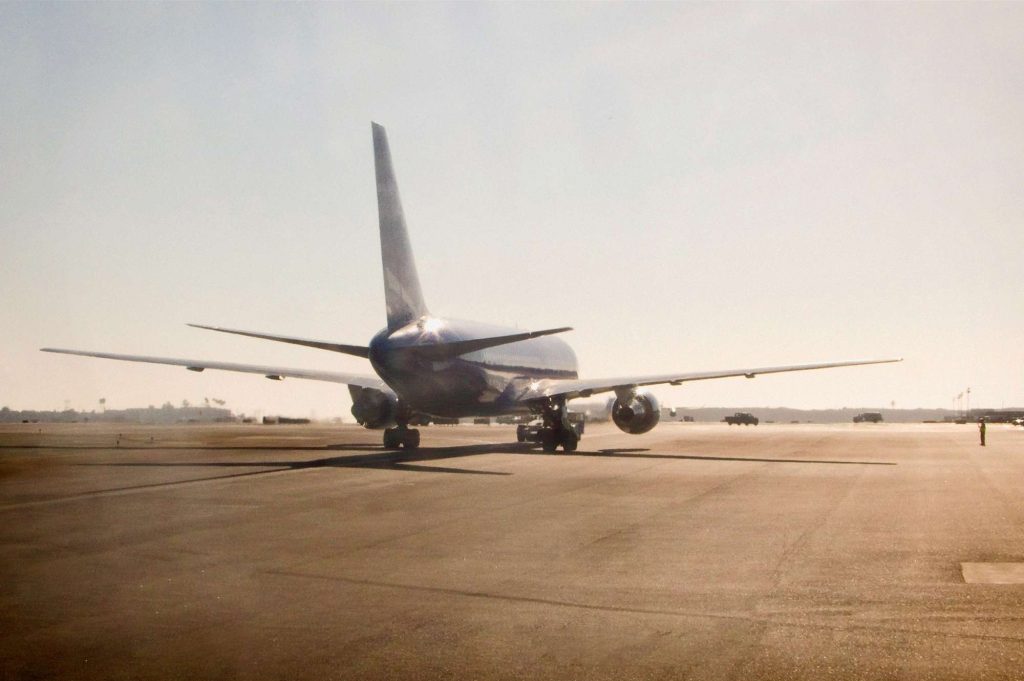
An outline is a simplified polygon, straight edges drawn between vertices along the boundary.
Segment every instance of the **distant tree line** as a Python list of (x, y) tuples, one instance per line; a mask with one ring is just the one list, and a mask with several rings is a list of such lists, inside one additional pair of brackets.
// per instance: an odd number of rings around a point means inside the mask
[(135, 408), (116, 410), (109, 409), (99, 412), (68, 409), (60, 411), (54, 410), (13, 410), (6, 406), (0, 408), (0, 423), (40, 422), (51, 423), (102, 422), (140, 423), (217, 422), (229, 422), (237, 420), (231, 410), (222, 407), (190, 406), (185, 400), (182, 407), (177, 407), (166, 401), (159, 409), (152, 405), (146, 408)]

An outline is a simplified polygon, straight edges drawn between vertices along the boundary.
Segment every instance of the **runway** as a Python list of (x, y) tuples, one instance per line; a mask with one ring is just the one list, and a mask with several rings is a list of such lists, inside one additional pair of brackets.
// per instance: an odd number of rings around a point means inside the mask
[(0, 426), (0, 677), (7, 679), (456, 679), (1021, 679), (1024, 673), (1024, 584), (968, 583), (963, 575), (1003, 574), (999, 564), (1024, 562), (1024, 429), (992, 424), (983, 449), (973, 425), (774, 425), (664, 424), (645, 436), (627, 436), (611, 426), (589, 426), (578, 452), (550, 454), (514, 442), (514, 426), (425, 427), (422, 450), (409, 454), (382, 452), (379, 433), (350, 426), (153, 426), (22, 424)]

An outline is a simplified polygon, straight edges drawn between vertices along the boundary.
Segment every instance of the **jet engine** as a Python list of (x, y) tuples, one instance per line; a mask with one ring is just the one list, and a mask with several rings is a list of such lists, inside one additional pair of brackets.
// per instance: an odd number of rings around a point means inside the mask
[(648, 432), (660, 422), (660, 406), (654, 395), (647, 391), (639, 391), (626, 396), (620, 396), (615, 399), (611, 411), (612, 419), (617, 427), (624, 432), (632, 434), (640, 434)]
[(349, 386), (352, 402), (351, 413), (359, 424), (368, 429), (386, 429), (396, 425), (396, 416), (398, 409), (397, 397), (378, 390), (353, 386)]

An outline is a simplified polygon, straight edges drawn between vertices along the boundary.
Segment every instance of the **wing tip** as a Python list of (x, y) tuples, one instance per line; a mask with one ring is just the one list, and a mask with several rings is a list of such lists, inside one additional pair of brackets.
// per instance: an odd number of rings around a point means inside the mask
[(528, 332), (531, 337), (538, 337), (547, 335), (551, 335), (563, 333), (574, 330), (573, 327), (565, 326), (567, 327), (561, 327)]

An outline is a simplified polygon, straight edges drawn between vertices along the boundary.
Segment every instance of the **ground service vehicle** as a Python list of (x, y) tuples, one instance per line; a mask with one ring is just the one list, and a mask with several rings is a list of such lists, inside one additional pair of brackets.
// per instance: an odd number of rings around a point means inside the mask
[(882, 413), (874, 412), (866, 412), (859, 414), (852, 419), (854, 423), (868, 422), (875, 423), (879, 423), (883, 421)]
[(743, 412), (737, 412), (731, 416), (727, 416), (722, 419), (729, 425), (758, 425), (759, 419), (751, 414)]

